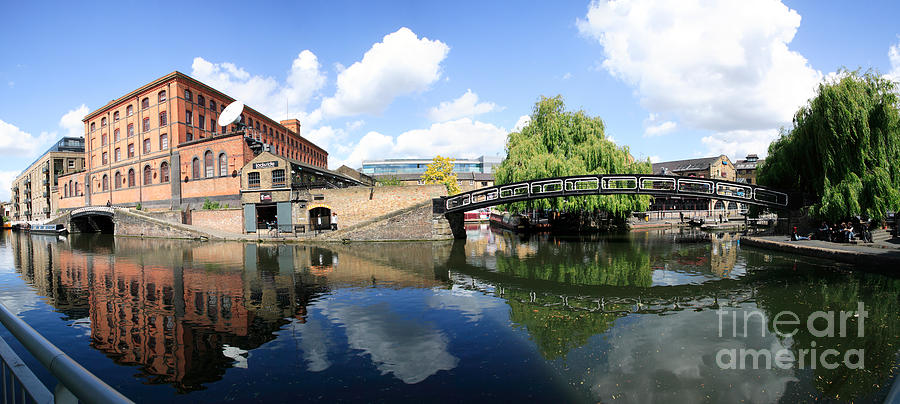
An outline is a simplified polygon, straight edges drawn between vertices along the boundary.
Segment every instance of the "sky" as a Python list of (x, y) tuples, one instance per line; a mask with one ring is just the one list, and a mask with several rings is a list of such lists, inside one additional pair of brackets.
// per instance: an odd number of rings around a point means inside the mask
[(302, 123), (302, 135), (328, 150), (330, 169), (345, 164), (358, 169), (363, 159), (503, 156), (507, 134), (525, 124), (540, 96), (563, 95), (567, 108), (603, 118), (607, 136), (639, 158), (663, 161), (726, 154), (735, 161), (752, 152), (765, 157), (767, 146), (815, 92), (816, 86), (842, 68), (871, 70), (900, 81), (900, 2), (879, 2), (643, 0), (594, 1), (312, 2), (194, 2), (19, 2), (0, 0), (0, 7), (8, 17), (0, 27), (0, 200), (9, 198), (9, 182), (62, 135), (83, 136), (82, 117), (110, 101), (177, 69), (278, 120), (297, 117)]

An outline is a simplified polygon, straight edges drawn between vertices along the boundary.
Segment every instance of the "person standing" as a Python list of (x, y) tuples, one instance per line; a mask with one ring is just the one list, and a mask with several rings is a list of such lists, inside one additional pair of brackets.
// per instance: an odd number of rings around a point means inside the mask
[(337, 214), (332, 212), (331, 225), (332, 230), (337, 230)]

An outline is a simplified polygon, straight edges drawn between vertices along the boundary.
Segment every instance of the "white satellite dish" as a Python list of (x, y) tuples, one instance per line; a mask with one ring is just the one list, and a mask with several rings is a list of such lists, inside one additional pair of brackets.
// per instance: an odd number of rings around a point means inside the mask
[(239, 123), (241, 114), (244, 107), (243, 103), (239, 101), (234, 101), (227, 106), (221, 113), (218, 120), (218, 126), (226, 126)]

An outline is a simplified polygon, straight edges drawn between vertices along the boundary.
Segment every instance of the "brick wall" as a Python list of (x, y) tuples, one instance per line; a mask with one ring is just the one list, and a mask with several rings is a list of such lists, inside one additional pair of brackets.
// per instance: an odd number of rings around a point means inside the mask
[[(447, 195), (444, 185), (418, 185), (414, 186), (370, 187), (353, 187), (341, 189), (332, 189), (312, 190), (303, 198), (308, 200), (306, 209), (298, 213), (303, 215), (310, 207), (323, 206), (329, 207), (337, 215), (339, 228), (349, 227), (380, 216), (426, 202), (438, 197)], [(301, 219), (295, 216), (294, 223), (306, 223), (308, 219), (301, 221)], [(317, 199), (320, 195), (321, 199)]]
[(222, 209), (220, 210), (194, 210), (191, 212), (192, 220), (192, 225), (204, 228), (226, 232), (240, 234), (243, 230), (243, 213), (242, 209)]

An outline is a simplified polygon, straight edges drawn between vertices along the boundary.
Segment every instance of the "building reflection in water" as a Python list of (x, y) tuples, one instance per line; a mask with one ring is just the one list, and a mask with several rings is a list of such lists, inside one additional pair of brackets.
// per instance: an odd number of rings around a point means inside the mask
[[(231, 366), (247, 366), (246, 353), (276, 338), (275, 332), (289, 323), (302, 324), (307, 323), (307, 306), (329, 292), (331, 284), (382, 285), (430, 287), (442, 284), (429, 269), (406, 271), (343, 252), (317, 247), (198, 242), (71, 236), (69, 240), (12, 233), (10, 240), (16, 267), (27, 282), (34, 286), (50, 305), (71, 319), (89, 317), (91, 324), (91, 346), (123, 365), (138, 365), (149, 383), (170, 383), (180, 391), (201, 390), (202, 384), (219, 380)], [(312, 347), (306, 354), (310, 370), (323, 370), (329, 366), (324, 347)], [(398, 362), (391, 358), (383, 359), (373, 352), (373, 361)], [(400, 378), (414, 378), (395, 370)], [(421, 261), (432, 261), (429, 257), (417, 257)], [(345, 309), (328, 308), (340, 314)], [(315, 333), (314, 327), (305, 332)]]

